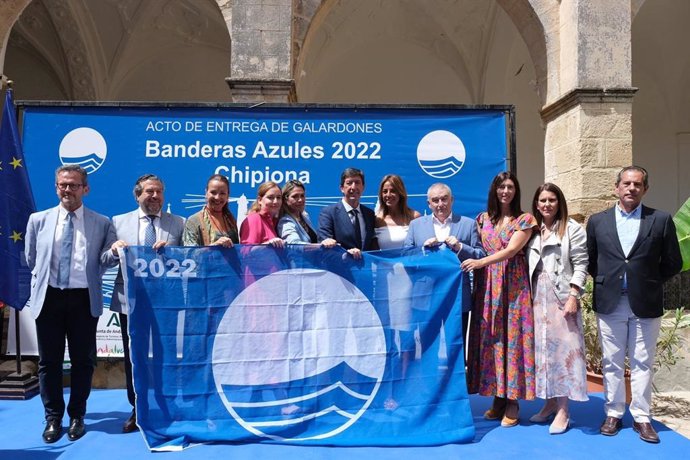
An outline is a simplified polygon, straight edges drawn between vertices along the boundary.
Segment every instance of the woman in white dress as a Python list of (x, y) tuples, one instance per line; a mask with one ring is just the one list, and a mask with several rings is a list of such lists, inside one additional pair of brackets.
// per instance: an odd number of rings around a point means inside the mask
[[(398, 175), (389, 174), (382, 178), (378, 193), (379, 209), (377, 213), (375, 230), (380, 250), (402, 248), (407, 235), (410, 221), (420, 216), (418, 212), (410, 208), (407, 204), (407, 193), (402, 179)], [(411, 322), (411, 306), (408, 299), (412, 289), (412, 283), (401, 264), (395, 264), (386, 275), (386, 280), (390, 330), (397, 332), (395, 340), (399, 345), (400, 357), (400, 378), (405, 378), (411, 354), (414, 353), (414, 333)], [(384, 402), (386, 409), (393, 410), (398, 406), (391, 392), (391, 396)]]

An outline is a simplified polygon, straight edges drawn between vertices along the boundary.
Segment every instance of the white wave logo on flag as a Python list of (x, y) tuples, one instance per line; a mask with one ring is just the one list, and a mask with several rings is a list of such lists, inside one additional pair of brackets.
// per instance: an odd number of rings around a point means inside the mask
[(226, 408), (236, 421), (252, 434), (271, 439), (297, 441), (332, 437), (345, 430), (359, 419), (374, 399), (380, 386), (386, 362), (386, 343), (380, 318), (371, 303), (360, 290), (347, 280), (331, 272), (311, 269), (290, 269), (271, 274), (250, 285), (235, 298), (219, 324), (213, 348), (213, 372), (217, 390)]
[(92, 174), (101, 167), (105, 160), (107, 155), (107, 147), (106, 142), (102, 135), (97, 131), (91, 128), (86, 127), (82, 127), (73, 130), (66, 134), (59, 147), (59, 156), (62, 164), (76, 164), (85, 169), (88, 174)]
[(417, 156), (418, 162), (423, 171), (430, 176), (439, 179), (446, 179), (453, 176), (458, 173), (464, 164), (466, 156), (465, 148), (461, 139), (451, 132), (443, 130), (438, 130), (429, 133), (422, 138), (417, 147)]

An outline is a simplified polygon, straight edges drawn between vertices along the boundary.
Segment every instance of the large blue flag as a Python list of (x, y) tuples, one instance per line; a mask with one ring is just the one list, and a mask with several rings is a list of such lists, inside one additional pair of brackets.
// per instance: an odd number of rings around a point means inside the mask
[(461, 320), (461, 273), (457, 257), (449, 250), (395, 250), (367, 253), (357, 262), (340, 248), (328, 249), (311, 246), (290, 246), (281, 250), (267, 246), (238, 246), (229, 249), (217, 247), (152, 249), (143, 247), (127, 247), (122, 255), (130, 313), (129, 330), (138, 423), (151, 450), (175, 450), (194, 443), (215, 441), (238, 442), (274, 442), (296, 444), (352, 446), (419, 446), (471, 441), (475, 433), (466, 389)]
[(24, 255), (26, 225), (30, 214), (35, 210), (34, 201), (29, 181), (18, 131), (16, 115), (12, 95), (12, 89), (7, 89), (0, 131), (0, 302), (22, 310), (30, 295), (30, 272), (27, 266)]

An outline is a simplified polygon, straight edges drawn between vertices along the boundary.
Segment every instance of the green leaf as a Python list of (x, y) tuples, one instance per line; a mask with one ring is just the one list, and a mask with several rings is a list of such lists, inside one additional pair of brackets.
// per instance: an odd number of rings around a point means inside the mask
[(673, 218), (674, 223), (676, 227), (677, 235), (679, 241), (681, 253), (683, 261), (682, 271), (690, 270), (690, 197), (680, 208)]

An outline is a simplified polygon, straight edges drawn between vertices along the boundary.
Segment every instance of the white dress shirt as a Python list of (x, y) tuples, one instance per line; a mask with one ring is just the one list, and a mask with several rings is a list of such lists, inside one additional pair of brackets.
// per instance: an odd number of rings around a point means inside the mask
[[(73, 224), (73, 250), (71, 258), (69, 281), (68, 288), (72, 289), (77, 288), (88, 288), (88, 283), (86, 275), (86, 263), (87, 259), (86, 242), (84, 219), (84, 207), (82, 206), (74, 211)], [(67, 219), (68, 211), (60, 206), (53, 244), (50, 267), (49, 285), (56, 288), (59, 284), (58, 279), (59, 265), (61, 253), (62, 241), (62, 237)]]

